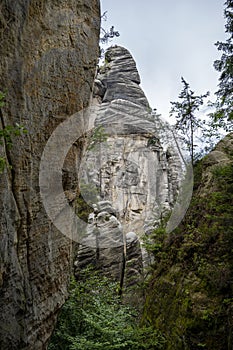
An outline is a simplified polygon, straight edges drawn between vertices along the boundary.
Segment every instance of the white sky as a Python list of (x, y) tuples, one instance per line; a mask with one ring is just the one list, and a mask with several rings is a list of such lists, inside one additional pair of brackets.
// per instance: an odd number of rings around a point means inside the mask
[(191, 88), (197, 94), (203, 94), (208, 91), (214, 93), (217, 89), (219, 73), (213, 68), (213, 62), (221, 55), (213, 43), (225, 40), (223, 10), (225, 0), (101, 0), (102, 12), (107, 11), (107, 22), (103, 22), (104, 28), (109, 28), (113, 25), (120, 33), (120, 37), (109, 43), (123, 46), (129, 50), (135, 59), (141, 79), (141, 85), (147, 97), (152, 108), (157, 108), (164, 118), (168, 119), (170, 108), (170, 101), (176, 101), (182, 88), (181, 75), (189, 83)]

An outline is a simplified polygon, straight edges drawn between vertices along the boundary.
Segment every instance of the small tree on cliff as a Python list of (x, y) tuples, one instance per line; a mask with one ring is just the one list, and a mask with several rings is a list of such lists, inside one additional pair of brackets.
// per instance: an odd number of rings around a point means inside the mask
[(226, 19), (225, 31), (229, 36), (226, 42), (219, 42), (219, 41), (215, 44), (220, 52), (222, 50), (222, 55), (220, 60), (215, 60), (214, 65), (215, 69), (221, 73), (219, 80), (218, 90), (216, 93), (217, 99), (214, 105), (216, 107), (216, 111), (210, 115), (212, 118), (214, 123), (217, 123), (227, 131), (233, 131), (233, 41), (232, 43), (233, 35), (233, 0), (227, 0), (225, 3), (226, 7), (224, 11), (224, 15)]
[[(105, 45), (109, 43), (112, 39), (120, 36), (120, 35), (119, 31), (115, 30), (114, 26), (111, 26), (110, 29), (105, 29), (102, 24), (103, 22), (107, 20), (107, 11), (105, 11), (101, 16), (101, 20), (100, 37), (100, 45)], [(100, 58), (103, 58), (104, 51), (105, 51), (103, 47), (101, 47), (100, 50)]]
[(180, 136), (183, 141), (187, 146), (190, 153), (192, 165), (194, 162), (195, 157), (194, 150), (196, 146), (194, 139), (195, 132), (199, 129), (205, 130), (205, 122), (198, 118), (195, 113), (199, 110), (200, 106), (203, 105), (203, 101), (209, 94), (209, 92), (200, 96), (194, 95), (194, 92), (190, 88), (189, 84), (185, 80), (182, 76), (181, 80), (183, 85), (183, 89), (178, 97), (182, 101), (171, 102), (172, 106), (170, 113), (170, 117), (171, 116), (175, 115), (176, 119), (175, 127), (178, 132), (180, 132)]

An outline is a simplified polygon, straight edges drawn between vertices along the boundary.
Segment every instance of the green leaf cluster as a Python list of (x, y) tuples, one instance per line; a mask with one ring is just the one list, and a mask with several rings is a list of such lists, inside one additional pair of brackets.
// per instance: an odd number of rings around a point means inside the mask
[(197, 163), (194, 168), (195, 181), (194, 194), (188, 211), (182, 223), (171, 234), (165, 234), (163, 227), (156, 229), (152, 237), (152, 242), (149, 247), (154, 256), (152, 275), (147, 287), (147, 295), (144, 312), (145, 321), (149, 319), (155, 329), (159, 329), (166, 338), (166, 350), (174, 349), (181, 350), (185, 349), (189, 350), (202, 348), (219, 350), (232, 348), (232, 332), (233, 288), (232, 284), (233, 276), (233, 175), (232, 150), (225, 147), (229, 141), (225, 141), (217, 148), (225, 151), (230, 160), (222, 164), (213, 164), (211, 156), (207, 156)]
[(175, 116), (176, 119), (175, 128), (180, 134), (181, 139), (187, 147), (190, 153), (192, 165), (194, 163), (195, 155), (195, 149), (196, 145), (195, 140), (195, 134), (197, 130), (206, 130), (207, 129), (204, 121), (197, 117), (196, 113), (203, 104), (204, 99), (209, 95), (209, 91), (205, 94), (201, 95), (195, 95), (188, 84), (182, 76), (181, 80), (183, 85), (183, 89), (179, 95), (180, 100), (175, 102), (171, 102), (172, 107), (170, 112), (170, 116)]
[(58, 322), (50, 342), (48, 349), (53, 350), (116, 350), (130, 349), (134, 350), (153, 349), (162, 349), (164, 342), (163, 337), (149, 327), (138, 325), (138, 312), (130, 306), (122, 303), (119, 293), (119, 284), (105, 277), (98, 275), (90, 266), (81, 272), (81, 278), (77, 281), (73, 278), (71, 282), (69, 299), (64, 305), (58, 318)]
[(217, 71), (221, 73), (219, 79), (218, 91), (216, 92), (217, 98), (215, 105), (216, 111), (210, 115), (215, 123), (219, 123), (221, 127), (225, 128), (227, 132), (233, 130), (233, 45), (232, 41), (233, 37), (233, 0), (228, 0), (225, 2), (225, 6), (224, 15), (226, 20), (225, 31), (228, 35), (227, 41), (223, 42), (219, 42), (219, 41), (215, 44), (222, 53), (221, 59), (214, 62), (214, 67)]
[(90, 141), (90, 142), (87, 149), (88, 151), (95, 150), (97, 144), (98, 146), (99, 144), (107, 141), (108, 135), (105, 131), (104, 127), (100, 126), (99, 126), (95, 128), (94, 129), (91, 136)]
[[(11, 149), (13, 144), (12, 138), (20, 136), (27, 133), (27, 132), (26, 128), (22, 125), (16, 123), (15, 126), (10, 125), (6, 125), (3, 129), (0, 129), (0, 146), (6, 145), (7, 149)], [(4, 157), (0, 157), (0, 172), (1, 174), (4, 170), (7, 164), (6, 158)], [(5, 102), (4, 102), (6, 94), (5, 92), (0, 91), (0, 108), (4, 106)]]

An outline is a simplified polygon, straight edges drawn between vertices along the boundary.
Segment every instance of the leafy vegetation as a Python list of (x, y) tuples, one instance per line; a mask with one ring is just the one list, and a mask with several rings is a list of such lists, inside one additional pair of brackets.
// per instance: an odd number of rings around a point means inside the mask
[(105, 131), (105, 128), (103, 126), (99, 126), (95, 128), (94, 129), (91, 136), (89, 144), (87, 149), (88, 151), (95, 150), (96, 150), (96, 146), (101, 144), (102, 142), (106, 142), (108, 137), (108, 135)]
[[(107, 20), (107, 11), (106, 11), (102, 14), (101, 19), (100, 37), (100, 44), (105, 45), (109, 43), (112, 39), (120, 36), (120, 33), (114, 29), (114, 26), (111, 26), (109, 30), (105, 29), (102, 24), (103, 22)], [(100, 58), (102, 58), (103, 57), (104, 51), (103, 47), (101, 47), (100, 50)]]
[(93, 212), (93, 208), (92, 205), (97, 202), (98, 191), (95, 185), (90, 183), (87, 184), (83, 182), (81, 182), (79, 188), (80, 186), (80, 192), (78, 197), (76, 201), (76, 211), (79, 218), (86, 222), (88, 222), (88, 220), (89, 214)]
[(69, 298), (63, 307), (59, 316), (57, 324), (48, 348), (50, 350), (121, 350), (126, 349), (130, 350), (157, 349), (162, 349), (164, 344), (164, 338), (157, 332), (152, 330), (151, 327), (138, 325), (138, 312), (130, 306), (122, 303), (119, 293), (119, 284), (99, 275), (90, 266), (81, 272), (81, 276), (79, 280), (72, 279), (70, 287), (70, 293)]
[[(27, 131), (24, 126), (20, 125), (16, 123), (16, 125), (15, 126), (9, 125), (5, 126), (4, 128), (0, 130), (0, 146), (1, 146), (5, 145), (7, 149), (11, 149), (11, 148), (13, 144), (12, 137), (22, 136), (22, 134), (26, 134), (28, 132)], [(2, 173), (7, 165), (7, 161), (5, 157), (0, 157), (0, 173)], [(0, 91), (0, 108), (4, 107), (4, 102), (6, 94)]]
[[(180, 102), (171, 102), (173, 106), (171, 110), (170, 114), (176, 116), (177, 121), (175, 125), (176, 129), (181, 132), (181, 138), (187, 146), (190, 152), (192, 163), (193, 165), (195, 158), (198, 159), (212, 149), (214, 144), (219, 140), (222, 130), (229, 132), (233, 130), (233, 46), (232, 42), (233, 34), (233, 0), (226, 0), (224, 14), (226, 20), (225, 31), (228, 35), (228, 37), (224, 43), (219, 41), (215, 44), (222, 55), (220, 59), (214, 62), (214, 68), (221, 73), (219, 79), (218, 89), (216, 93), (216, 102), (209, 102), (209, 106), (215, 110), (207, 115), (204, 120), (197, 118), (194, 114), (203, 103), (203, 98), (207, 97), (208, 93), (198, 96), (194, 96), (194, 92), (189, 88), (189, 84), (182, 78), (182, 82), (184, 87), (179, 96), (181, 100)], [(205, 147), (199, 151), (199, 155), (195, 150), (195, 135), (196, 131), (202, 132), (201, 140), (199, 140), (199, 144), (204, 142)], [(206, 122), (207, 117), (210, 117), (210, 121)]]
[(201, 95), (194, 95), (194, 92), (190, 88), (189, 84), (185, 80), (182, 76), (181, 80), (183, 85), (183, 89), (179, 96), (180, 101), (175, 102), (171, 102), (172, 108), (170, 112), (170, 116), (176, 116), (176, 122), (175, 127), (180, 133), (180, 137), (189, 150), (192, 164), (194, 164), (195, 154), (195, 147), (197, 146), (195, 143), (195, 132), (198, 130), (202, 130), (206, 131), (207, 129), (204, 121), (197, 117), (195, 113), (199, 110), (200, 106), (203, 105), (203, 100), (210, 94), (208, 93)]
[(233, 37), (233, 0), (227, 0), (225, 3), (224, 15), (226, 19), (225, 31), (228, 35), (228, 39), (224, 42), (217, 42), (216, 45), (219, 51), (222, 51), (222, 55), (220, 60), (215, 60), (214, 65), (215, 69), (221, 73), (219, 80), (218, 91), (216, 92), (217, 98), (216, 102), (214, 104), (216, 108), (215, 112), (211, 114), (214, 124), (218, 123), (220, 127), (224, 127), (228, 131), (233, 131), (233, 45), (232, 41)]
[[(212, 160), (207, 157), (195, 164), (195, 174), (194, 195), (186, 217), (178, 228), (170, 234), (166, 234), (165, 225), (161, 225), (145, 242), (145, 246), (154, 257), (152, 277), (149, 281), (143, 319), (142, 323), (136, 310), (120, 301), (118, 284), (98, 275), (89, 269), (82, 271), (82, 277), (77, 281), (73, 279), (71, 283), (70, 295), (59, 316), (57, 325), (48, 350), (59, 349), (65, 350), (120, 349), (161, 349), (172, 350), (213, 349), (218, 350), (231, 349), (233, 341), (233, 291), (232, 287), (233, 275), (233, 174), (232, 157), (228, 163), (210, 166)], [(232, 35), (233, 29), (232, 20), (233, 0), (227, 0), (225, 14), (227, 20), (226, 31), (231, 35), (226, 43), (217, 43), (217, 48), (223, 52), (222, 59), (215, 62), (215, 68), (221, 73), (219, 88), (217, 94), (216, 111), (212, 114), (214, 131), (221, 125), (228, 131), (233, 121), (232, 102)], [(190, 152), (192, 164), (195, 160), (196, 132), (202, 131), (206, 137), (209, 131), (207, 124), (197, 117), (196, 113), (209, 93), (199, 96), (194, 94), (187, 82), (182, 78), (183, 89), (179, 96), (180, 102), (172, 102), (171, 114), (176, 116), (176, 128), (181, 134)], [(94, 150), (106, 137), (103, 130), (96, 128), (88, 150)], [(105, 31), (101, 40), (104, 44), (117, 33), (112, 26), (110, 31)], [(152, 139), (151, 146), (155, 145), (156, 140)], [(88, 208), (84, 207), (83, 212), (88, 212)]]
[(178, 350), (185, 349), (189, 350), (196, 349), (220, 350), (232, 348), (233, 320), (233, 289), (232, 285), (233, 277), (233, 164), (232, 150), (228, 149), (229, 143), (227, 138), (219, 144), (217, 151), (224, 151), (229, 159), (221, 164), (213, 164), (211, 156), (207, 156), (197, 163), (194, 168), (195, 182), (193, 198), (189, 209), (185, 218), (179, 227), (169, 235), (165, 234), (164, 228), (160, 228), (153, 233), (153, 241), (149, 248), (154, 256), (153, 274), (148, 288), (144, 314), (144, 320), (149, 320), (153, 323), (154, 327), (162, 332), (166, 340), (166, 350), (174, 349)]

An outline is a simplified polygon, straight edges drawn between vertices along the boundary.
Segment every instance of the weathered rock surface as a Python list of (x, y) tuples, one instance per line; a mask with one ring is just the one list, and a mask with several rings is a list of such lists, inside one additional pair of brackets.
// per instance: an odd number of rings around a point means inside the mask
[[(95, 121), (96, 127), (103, 127), (103, 132), (108, 135), (106, 142), (102, 142), (97, 148), (87, 154), (84, 172), (84, 177), (93, 184), (99, 186), (101, 197), (111, 201), (118, 212), (125, 234), (129, 231), (133, 231), (139, 235), (144, 231), (149, 232), (152, 228), (152, 224), (159, 220), (165, 211), (173, 207), (178, 191), (183, 172), (181, 159), (174, 138), (166, 124), (157, 117), (153, 118), (149, 105), (144, 93), (139, 85), (140, 80), (135, 63), (130, 53), (124, 48), (117, 46), (108, 49), (106, 53), (107, 62), (100, 70), (97, 82), (96, 97), (100, 104), (100, 109)], [(98, 93), (101, 85), (101, 92), (99, 96)]]
[(142, 293), (135, 286), (139, 284), (143, 279), (143, 265), (141, 248), (139, 238), (134, 232), (130, 232), (124, 235), (121, 224), (117, 218), (117, 213), (109, 201), (101, 201), (95, 207), (94, 213), (90, 214), (86, 234), (78, 248), (74, 264), (75, 268), (75, 275), (78, 280), (81, 270), (90, 264), (102, 274), (118, 282), (122, 290), (124, 290), (124, 299), (129, 299), (130, 303), (134, 304), (138, 306), (139, 301), (139, 297), (142, 297)]
[[(142, 274), (142, 255), (139, 238), (145, 233), (149, 234), (160, 221), (165, 212), (173, 208), (178, 192), (183, 172), (182, 159), (171, 131), (167, 125), (157, 116), (153, 115), (146, 97), (139, 85), (140, 79), (135, 62), (128, 50), (118, 46), (107, 49), (105, 65), (99, 69), (94, 91), (95, 103), (100, 106), (94, 124), (99, 131), (99, 136), (94, 147), (86, 153), (84, 165), (81, 172), (81, 177), (86, 186), (97, 189), (99, 193), (95, 200), (109, 201), (116, 210), (116, 215), (122, 227), (125, 265), (122, 274), (125, 281), (121, 281), (127, 288), (138, 282)], [(113, 275), (118, 275), (117, 271), (113, 272), (114, 259), (118, 261), (118, 250), (112, 250), (110, 259), (108, 250), (103, 250), (103, 263), (106, 259), (108, 268), (112, 271)], [(111, 227), (106, 224), (106, 229), (101, 233), (107, 237), (111, 236)], [(92, 259), (85, 259), (85, 253), (80, 261), (89, 261)], [(90, 240), (94, 231), (94, 229), (89, 232)], [(82, 197), (86, 198), (84, 190)], [(89, 205), (94, 205), (90, 200)]]
[[(27, 349), (45, 349), (47, 341), (53, 329), (57, 314), (66, 297), (70, 271), (71, 242), (55, 229), (46, 214), (41, 202), (38, 176), (40, 160), (45, 144), (55, 128), (72, 114), (87, 106), (91, 95), (98, 54), (98, 41), (100, 17), (98, 0), (43, 0), (37, 1), (17, 0), (1, 2), (0, 33), (0, 88), (7, 91), (6, 103), (1, 112), (1, 126), (18, 123), (25, 126), (29, 132), (26, 136), (13, 140), (12, 150), (6, 150), (4, 154), (12, 168), (8, 168), (0, 177), (0, 209), (1, 213), (0, 226), (0, 286), (1, 290), (0, 307), (0, 349)], [(77, 188), (77, 170), (73, 160), (79, 163), (82, 149), (80, 145), (79, 149), (75, 148), (71, 150), (64, 168), (64, 186), (66, 190)]]
[(74, 272), (78, 275), (79, 270), (90, 264), (94, 266), (106, 276), (110, 277), (120, 282), (122, 279), (124, 271), (124, 241), (122, 227), (116, 216), (116, 212), (113, 208), (110, 202), (102, 201), (95, 207), (95, 213), (90, 214), (87, 229), (87, 231), (82, 240), (82, 244), (79, 246), (78, 253), (75, 260), (76, 272)]
[(126, 256), (125, 277), (124, 285), (127, 291), (131, 286), (133, 286), (137, 283), (142, 280), (143, 272), (143, 267), (142, 254), (141, 250), (140, 241), (137, 235), (133, 232), (128, 232), (125, 237), (126, 241)]
[(233, 132), (220, 142), (213, 151), (196, 164), (194, 171), (195, 177), (193, 198), (188, 211), (182, 223), (172, 234), (155, 238), (155, 244), (160, 248), (155, 256), (153, 267), (154, 271), (147, 293), (147, 298), (144, 316), (145, 320), (150, 320), (156, 329), (162, 332), (166, 340), (166, 349), (196, 349), (201, 348), (221, 350), (226, 349), (232, 349), (233, 339), (233, 302), (232, 298), (233, 288), (232, 282), (233, 278), (233, 262), (232, 258), (233, 242)]

